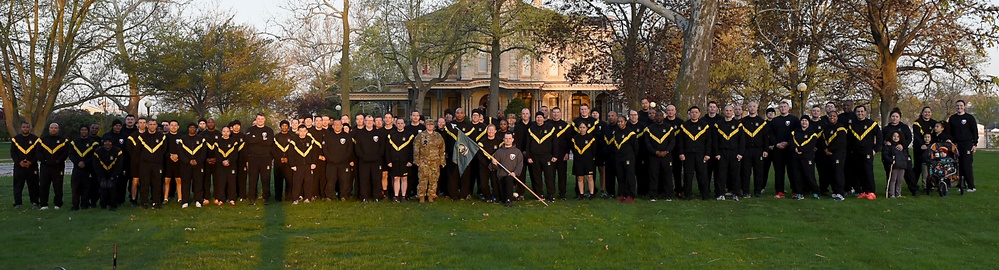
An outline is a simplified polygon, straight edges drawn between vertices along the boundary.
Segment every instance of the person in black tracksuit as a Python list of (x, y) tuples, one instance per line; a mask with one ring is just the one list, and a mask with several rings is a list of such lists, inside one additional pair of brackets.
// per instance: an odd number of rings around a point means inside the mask
[(393, 130), (387, 133), (386, 159), (389, 167), (389, 177), (391, 181), (392, 193), (392, 200), (395, 202), (405, 202), (408, 188), (408, 178), (410, 175), (410, 170), (413, 166), (413, 140), (416, 135), (406, 130), (405, 124), (403, 118), (397, 118)]
[(633, 203), (636, 195), (637, 197), (637, 181), (636, 176), (637, 156), (639, 151), (638, 134), (627, 125), (628, 121), (623, 118), (618, 118), (618, 128), (612, 131), (614, 139), (614, 145), (616, 153), (615, 160), (615, 170), (620, 183), (620, 189), (618, 199), (619, 202)]
[(602, 198), (609, 198), (616, 197), (618, 189), (617, 184), (623, 180), (617, 178), (616, 168), (616, 146), (614, 136), (614, 132), (617, 128), (617, 114), (613, 111), (608, 111), (606, 125), (603, 125), (600, 129), (601, 138), (597, 138), (601, 146), (601, 150), (600, 155), (605, 166), (605, 176), (601, 184), (603, 188)]
[(373, 117), (367, 116), (365, 119), (365, 129), (357, 130), (355, 136), (355, 145), (354, 150), (359, 162), (358, 166), (359, 188), (359, 196), (363, 202), (367, 202), (372, 199), (376, 201), (382, 199), (380, 178), (381, 180), (381, 167), (385, 159), (385, 138), (380, 136), (381, 132), (375, 129)]
[(216, 159), (217, 163), (216, 169), (213, 173), (215, 174), (214, 191), (214, 202), (217, 206), (227, 202), (234, 207), (238, 195), (237, 191), (238, 157), (240, 153), (239, 148), (241, 148), (241, 141), (234, 136), (229, 127), (223, 127), (221, 131), (222, 135), (215, 143), (214, 150), (212, 156)]
[(110, 211), (116, 211), (118, 203), (114, 198), (117, 194), (116, 186), (121, 183), (117, 178), (124, 177), (121, 172), (124, 167), (123, 161), (124, 153), (118, 148), (113, 146), (114, 139), (108, 138), (104, 138), (102, 147), (98, 147), (94, 152), (92, 157), (90, 166), (93, 170), (96, 181), (100, 188), (99, 192), (100, 196), (100, 205), (102, 209), (110, 209)]
[(848, 129), (851, 135), (849, 140), (851, 153), (846, 170), (854, 173), (851, 177), (857, 179), (860, 188), (861, 195), (857, 198), (865, 198), (871, 200), (876, 199), (876, 186), (873, 171), (873, 159), (875, 154), (880, 150), (883, 139), (880, 127), (878, 123), (867, 117), (866, 107), (858, 106), (854, 109), (857, 119), (852, 121)]
[[(528, 133), (529, 127), (536, 125), (532, 120), (531, 110), (527, 108), (523, 108), (520, 113), (520, 119), (514, 126), (510, 127), (513, 132), (515, 148), (523, 151), (526, 147), (527, 143), (530, 138)], [(524, 186), (520, 185), (516, 185), (515, 189), (518, 196), (517, 200), (523, 199), (523, 196), (526, 191)], [(529, 177), (530, 169), (529, 167), (518, 177), (526, 182)], [(446, 146), (450, 146), (453, 142), (448, 143), (449, 136), (445, 136), (446, 132), (444, 132), (438, 128), (438, 130), (442, 132), (442, 136), (445, 138)], [(451, 149), (447, 149), (445, 153), (450, 153)], [(524, 165), (527, 167), (528, 163)], [(532, 188), (534, 185), (532, 181)], [(450, 157), (448, 159), (450, 163)]]
[(127, 179), (130, 193), (129, 200), (132, 206), (139, 206), (139, 201), (140, 165), (141, 164), (140, 157), (142, 152), (142, 147), (139, 139), (142, 134), (146, 133), (146, 128), (147, 124), (145, 118), (140, 118), (137, 122), (135, 130), (128, 134), (123, 150), (127, 153), (128, 159), (128, 163), (127, 163), (130, 179)]
[[(580, 133), (574, 135), (570, 142), (574, 159), (573, 168), (573, 173), (576, 177), (577, 187), (577, 199), (593, 199), (595, 189), (593, 176), (596, 169), (596, 164), (595, 160), (598, 149), (595, 147), (601, 138), (597, 138), (590, 131), (590, 124), (581, 121), (577, 126)], [(588, 184), (589, 189), (586, 188)]]
[(274, 164), (273, 177), (275, 201), (279, 202), (283, 200), (292, 200), (291, 193), (291, 178), (293, 174), (289, 160), (289, 154), (294, 150), (290, 149), (293, 137), (297, 136), (291, 128), (290, 123), (286, 120), (282, 120), (279, 124), (280, 132), (274, 135), (273, 155), (274, 159)]
[(680, 145), (679, 151), (681, 152), (680, 158), (683, 163), (684, 179), (684, 185), (683, 196), (689, 200), (693, 198), (692, 189), (692, 181), (696, 173), (699, 193), (703, 201), (709, 199), (709, 184), (707, 172), (707, 163), (710, 158), (709, 153), (713, 152), (713, 146), (710, 131), (711, 127), (705, 122), (700, 120), (700, 109), (695, 106), (688, 109), (689, 120), (683, 123), (680, 127), (682, 132), (677, 138)]
[(323, 155), (326, 159), (326, 174), (327, 186), (326, 194), (331, 194), (338, 193), (340, 201), (345, 201), (350, 197), (352, 186), (351, 169), (354, 165), (355, 160), (354, 139), (351, 135), (344, 131), (342, 125), (339, 120), (334, 120), (334, 124), (331, 129), (328, 129), (328, 133), (324, 135), (323, 148)]
[(526, 145), (525, 154), (528, 158), (528, 165), (531, 172), (531, 180), (533, 189), (539, 192), (545, 190), (544, 198), (551, 202), (555, 201), (555, 193), (556, 195), (553, 164), (557, 159), (555, 156), (557, 144), (554, 142), (555, 138), (555, 129), (551, 123), (547, 123), (544, 118), (544, 113), (540, 112), (535, 115), (535, 124), (527, 129), (528, 137)]
[[(773, 132), (772, 148), (773, 162), (775, 177), (774, 181), (775, 186), (776, 198), (783, 198), (785, 195), (785, 176), (791, 176), (796, 175), (794, 171), (796, 167), (792, 165), (791, 160), (793, 152), (793, 146), (791, 140), (791, 132), (799, 128), (800, 122), (796, 116), (789, 114), (790, 106), (786, 101), (779, 104), (780, 114), (771, 121), (771, 129)], [(796, 193), (796, 182), (790, 181), (792, 193)]]
[(246, 171), (248, 183), (248, 187), (247, 194), (250, 200), (250, 205), (254, 205), (256, 198), (258, 198), (257, 192), (258, 180), (262, 191), (262, 197), (265, 205), (269, 204), (270, 194), (270, 181), (271, 167), (273, 158), (272, 153), (274, 131), (269, 127), (265, 126), (266, 118), (263, 114), (257, 114), (253, 125), (246, 129), (245, 136), (243, 140), (245, 147), (240, 155), (246, 157), (247, 165)]
[[(586, 124), (587, 128), (586, 133), (591, 135), (598, 139), (602, 136), (599, 133), (599, 126), (602, 124), (599, 119), (591, 116), (592, 112), (587, 104), (581, 104), (579, 107), (580, 116), (572, 120), (570, 133), (568, 136), (571, 144), (571, 139), (581, 132), (579, 128), (579, 124)], [(594, 160), (594, 166), (597, 167), (603, 166), (602, 160)], [(593, 147), (596, 152), (599, 148), (599, 139)], [(575, 188), (578, 194), (581, 190), (579, 185)], [(594, 152), (595, 157), (599, 156)], [(597, 194), (589, 194), (593, 196)], [(590, 178), (594, 177), (592, 174)]]
[(966, 187), (969, 192), (975, 192), (976, 188), (973, 167), (974, 155), (977, 150), (977, 146), (979, 138), (977, 124), (977, 122), (974, 116), (966, 112), (966, 104), (962, 99), (956, 102), (957, 112), (949, 117), (948, 121), (950, 133), (954, 143), (957, 144), (960, 153), (958, 156), (959, 170), (959, 174), (964, 179)]
[(178, 190), (178, 194), (182, 192), (183, 196), (182, 207), (186, 206), (193, 201), (197, 206), (201, 206), (206, 197), (204, 190), (204, 165), (207, 154), (209, 150), (204, 138), (197, 132), (198, 124), (190, 123), (187, 128), (188, 132), (181, 136), (181, 150), (179, 156), (181, 172), (179, 174), (183, 182), (181, 190)]
[[(908, 125), (901, 122), (901, 113), (897, 107), (891, 111), (889, 116), (890, 122), (882, 127), (882, 137), (886, 139), (881, 149), (889, 147), (896, 147), (895, 151), (909, 153), (909, 146), (913, 141), (913, 134)], [(919, 187), (915, 177), (910, 166), (906, 166), (909, 167), (903, 170), (905, 174), (903, 177), (912, 196), (916, 196)], [(892, 169), (892, 166), (889, 160), (882, 159), (883, 167), (885, 170), (885, 176), (889, 175)], [(890, 139), (893, 132), (897, 132), (901, 135), (901, 139), (900, 143), (893, 144)]]
[[(322, 193), (328, 188), (324, 185), (327, 183), (325, 170), (326, 170), (325, 161), (326, 157), (320, 152), (319, 159), (316, 164), (318, 168), (313, 171), (313, 178), (306, 181), (304, 191), (305, 189), (305, 197), (314, 200), (325, 198), (326, 194)], [(323, 138), (327, 131), (322, 125), (322, 117), (316, 117), (315, 124), (312, 128), (308, 128), (308, 136), (312, 139), (315, 146), (320, 147), (316, 150), (321, 150)]]
[(680, 127), (684, 122), (684, 120), (677, 116), (677, 110), (675, 105), (666, 105), (666, 112), (663, 121), (673, 127), (673, 135), (675, 143), (672, 150), (670, 151), (672, 156), (671, 162), (672, 166), (673, 192), (681, 196), (684, 188), (683, 181), (683, 169), (682, 162), (680, 159), (679, 142), (675, 140), (680, 134), (681, 130)]
[(89, 128), (86, 124), (80, 127), (80, 137), (71, 141), (69, 145), (72, 151), (69, 151), (69, 158), (73, 165), (73, 169), (71, 179), (71, 198), (72, 206), (71, 210), (87, 209), (91, 207), (90, 202), (91, 200), (89, 190), (93, 181), (92, 158), (93, 150), (98, 146), (89, 135)]
[(316, 144), (314, 139), (308, 136), (308, 129), (304, 125), (300, 125), (297, 130), (297, 135), (291, 142), (294, 153), (290, 153), (290, 157), (291, 168), (293, 172), (292, 183), (292, 192), (293, 204), (297, 204), (304, 199), (307, 204), (311, 200), (305, 197), (307, 187), (305, 183), (308, 179), (314, 179), (314, 171), (317, 166), (321, 149)]
[(844, 167), (846, 163), (845, 159), (847, 156), (847, 140), (849, 135), (845, 126), (839, 121), (839, 117), (835, 112), (827, 113), (827, 126), (823, 128), (823, 154), (827, 156), (827, 160), (831, 179), (830, 184), (832, 188), (832, 199), (839, 201), (844, 199), (845, 172)]
[(656, 111), (652, 119), (645, 131), (644, 148), (650, 152), (649, 163), (649, 192), (650, 200), (654, 201), (660, 197), (668, 201), (672, 200), (673, 194), (673, 160), (672, 160), (675, 143), (675, 127), (664, 120), (664, 113)]
[(232, 133), (231, 137), (238, 141), (238, 146), (237, 151), (242, 153), (238, 156), (238, 160), (236, 166), (237, 173), (236, 178), (236, 193), (239, 201), (242, 201), (246, 199), (247, 187), (247, 156), (243, 154), (243, 151), (246, 146), (245, 141), (245, 129), (242, 128), (241, 123), (238, 119), (232, 121), (229, 125)]
[[(758, 114), (758, 103), (751, 101), (748, 105), (748, 116), (742, 118), (741, 121), (746, 146), (742, 161), (742, 170), (740, 178), (740, 186), (744, 194), (744, 198), (750, 196), (760, 196), (761, 191), (765, 188), (769, 175), (764, 163), (765, 156), (768, 156), (767, 149), (771, 144), (769, 140), (771, 137), (768, 122)], [(750, 184), (751, 176), (753, 181), (752, 185)]]
[(35, 208), (39, 207), (39, 192), (37, 155), (38, 149), (39, 138), (33, 134), (30, 133), (31, 127), (30, 123), (25, 122), (20, 125), (21, 130), (20, 134), (14, 136), (11, 140), (10, 154), (11, 160), (16, 163), (13, 166), (14, 207), (19, 208), (22, 204), (22, 196), (25, 185), (27, 185), (29, 196), (29, 202)]
[[(648, 196), (648, 181), (649, 177), (648, 172), (649, 171), (647, 161), (648, 163), (649, 154), (643, 147), (638, 147), (636, 154), (636, 163), (635, 167), (636, 173), (636, 192), (635, 196)], [(640, 118), (637, 110), (629, 110), (628, 112), (627, 127), (636, 133), (636, 138), (638, 142), (639, 146), (641, 146), (644, 139), (645, 132), (644, 132), (648, 122), (639, 121)]]
[(811, 127), (812, 122), (807, 118), (803, 118), (797, 130), (792, 131), (793, 153), (792, 165), (797, 167), (794, 171), (796, 173), (791, 180), (797, 182), (798, 191), (796, 193), (794, 199), (800, 200), (805, 198), (805, 194), (812, 194), (812, 198), (819, 199), (819, 188), (816, 182), (815, 175), (815, 155), (817, 142), (821, 140), (820, 135), (820, 129)]
[(443, 118), (438, 118), (437, 125), (437, 129), (440, 133), (444, 141), (445, 151), (445, 162), (446, 164), (439, 176), (438, 182), (439, 192), (448, 197), (457, 201), (459, 192), (458, 189), (459, 184), (458, 180), (459, 176), (457, 165), (453, 160), (453, 153), (454, 145), (458, 137), (457, 133), (461, 132), (459, 129)]
[(123, 204), (125, 201), (125, 197), (128, 179), (129, 179), (131, 174), (128, 164), (130, 163), (129, 156), (130, 155), (124, 154), (126, 144), (130, 133), (126, 133), (122, 126), (122, 122), (117, 119), (112, 121), (111, 132), (105, 133), (102, 138), (102, 140), (110, 140), (113, 147), (119, 149), (123, 154), (121, 157), (122, 160), (116, 163), (121, 163), (120, 176), (114, 178), (117, 182), (115, 185), (115, 189), (112, 195), (113, 205), (116, 206)]
[(713, 126), (714, 133), (712, 134), (714, 138), (713, 158), (718, 161), (717, 172), (715, 175), (715, 195), (717, 200), (724, 200), (726, 191), (731, 190), (726, 187), (730, 184), (735, 186), (732, 193), (732, 199), (738, 201), (743, 192), (740, 185), (735, 184), (742, 182), (739, 180), (741, 165), (741, 161), (745, 152), (745, 140), (741, 131), (742, 127), (740, 121), (734, 118), (734, 106), (725, 106), (723, 118), (717, 120)]
[(63, 203), (63, 176), (65, 168), (65, 161), (68, 155), (68, 150), (66, 146), (68, 140), (58, 135), (59, 131), (59, 126), (55, 123), (49, 124), (49, 134), (43, 137), (39, 140), (38, 149), (36, 157), (40, 164), (39, 171), (40, 192), (39, 203), (42, 209), (48, 209), (49, 188), (53, 189), (55, 195), (53, 199), (55, 209), (62, 207)]
[(138, 138), (137, 148), (139, 152), (139, 197), (143, 208), (148, 208), (151, 206), (155, 208), (161, 208), (163, 200), (163, 181), (162, 174), (168, 146), (163, 145), (168, 143), (166, 135), (156, 130), (156, 120), (152, 119), (147, 122), (147, 132), (141, 134)]
[(933, 134), (933, 128), (936, 124), (936, 120), (932, 119), (932, 109), (928, 106), (922, 108), (921, 113), (919, 118), (913, 122), (912, 126), (913, 140), (913, 154), (914, 160), (913, 169), (913, 173), (917, 179), (917, 182), (922, 182), (923, 179), (918, 179), (923, 176), (924, 156), (930, 144), (931, 143), (924, 140), (924, 134)]
[(214, 154), (216, 142), (221, 138), (221, 131), (217, 129), (217, 125), (215, 120), (210, 118), (211, 119), (206, 120), (206, 129), (200, 132), (200, 135), (205, 139), (206, 157), (201, 168), (203, 171), (201, 191), (204, 196), (201, 204), (208, 204), (212, 193), (213, 181), (219, 181), (214, 179), (215, 173), (217, 170), (218, 162)]
[(572, 137), (572, 126), (567, 122), (562, 119), (562, 110), (558, 107), (553, 107), (551, 111), (552, 113), (552, 119), (548, 120), (554, 129), (555, 134), (552, 139), (556, 149), (554, 153), (556, 160), (553, 164), (553, 169), (556, 181), (557, 193), (558, 198), (564, 200), (566, 193), (568, 175), (568, 159), (570, 151), (570, 141)]
[[(714, 125), (722, 120), (722, 116), (719, 107), (715, 101), (709, 101), (706, 108), (707, 112), (700, 120), (706, 123), (709, 128), (714, 129)], [(712, 156), (706, 163), (706, 173), (709, 184), (713, 181), (717, 181), (718, 177), (718, 169), (719, 161)], [(713, 143), (717, 135), (717, 131), (711, 130), (709, 136)], [(709, 155), (714, 154), (711, 152), (706, 153)]]
[(484, 153), (491, 155), (497, 151), (503, 144), (503, 135), (498, 132), (495, 125), (488, 125), (484, 136), (477, 140), (480, 147), (480, 152), (475, 155), (479, 162), (479, 183), (485, 202), (501, 202), (511, 198), (501, 197), (502, 193), (502, 189), (500, 185), (499, 178), (490, 169), (491, 161)]

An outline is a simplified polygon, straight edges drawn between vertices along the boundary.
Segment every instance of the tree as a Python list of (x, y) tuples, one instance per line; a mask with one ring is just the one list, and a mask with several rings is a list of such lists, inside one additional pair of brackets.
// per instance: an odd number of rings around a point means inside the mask
[(457, 4), (462, 5), (469, 5), (470, 9), (465, 15), (470, 16), (473, 49), (490, 55), (490, 93), (487, 107), (491, 110), (499, 107), (499, 86), (502, 54), (508, 52), (519, 51), (526, 54), (537, 54), (535, 38), (546, 32), (550, 23), (559, 20), (560, 15), (554, 12), (535, 7), (520, 0), (459, 0)]
[(680, 60), (679, 52), (682, 47), (679, 30), (669, 26), (664, 18), (650, 11), (647, 7), (638, 4), (606, 6), (599, 4), (600, 1), (567, 1), (558, 7), (559, 11), (568, 17), (565, 23), (555, 25), (541, 38), (560, 61), (569, 63), (568, 80), (575, 82), (602, 83), (612, 82), (617, 84), (617, 90), (636, 107), (641, 98), (649, 98), (655, 101), (672, 100), (675, 81), (675, 76)]
[(463, 55), (470, 47), (471, 30), (469, 17), (463, 15), (470, 11), (471, 6), (463, 3), (459, 3), (439, 9), (423, 0), (388, 0), (376, 5), (376, 9), (381, 15), (371, 28), (367, 29), (362, 36), (362, 47), (368, 47), (378, 53), (371, 56), (385, 58), (396, 67), (406, 86), (414, 92), (411, 99), (413, 110), (422, 111), (426, 95), (433, 86), (445, 80), (454, 72)]
[(329, 0), (304, 0), (290, 9), (296, 14), (296, 18), (312, 20), (321, 18), (325, 20), (341, 20), (340, 30), (342, 34), (340, 44), (339, 44), (341, 55), (339, 59), (339, 73), (338, 84), (344, 114), (351, 114), (350, 98), (351, 86), (351, 80), (354, 72), (351, 60), (351, 40), (350, 35), (352, 31), (350, 20), (351, 9), (350, 0), (342, 0), (342, 5), (338, 6)]
[(99, 30), (102, 26), (96, 21), (93, 11), (97, 0), (63, 1), (45, 1), (9, 0), (0, 4), (0, 8), (4, 11), (0, 21), (0, 56), (4, 62), (0, 69), (0, 96), (2, 100), (8, 132), (18, 132), (14, 125), (22, 118), (33, 126), (33, 133), (40, 134), (47, 128), (46, 122), (53, 111), (78, 105), (97, 97), (104, 96), (99, 93), (83, 93), (75, 99), (68, 100), (59, 98), (65, 92), (67, 83), (75, 78), (69, 75), (79, 59), (93, 52), (101, 49), (110, 41), (110, 37), (101, 36)]
[[(712, 45), (719, 4), (717, 0), (687, 0), (685, 6), (679, 6), (671, 9), (648, 0), (603, 0), (608, 4), (640, 4), (659, 14), (674, 24), (682, 31), (683, 41), (680, 64), (673, 95), (673, 103), (683, 108), (696, 104), (706, 104), (706, 97), (705, 93), (708, 87), (710, 72)], [(689, 10), (689, 15), (684, 15), (677, 10)]]
[(123, 103), (117, 99), (110, 99), (120, 108), (130, 114), (139, 115), (140, 100), (146, 95), (141, 91), (137, 67), (139, 63), (135, 56), (141, 54), (154, 37), (153, 33), (167, 25), (158, 22), (159, 18), (164, 17), (165, 9), (170, 2), (161, 0), (113, 0), (106, 3), (102, 12), (108, 21), (105, 25), (106, 31), (113, 33), (113, 53), (116, 65), (125, 76), (127, 91), (127, 103)]
[(164, 33), (153, 47), (147, 50), (138, 69), (143, 84), (155, 91), (166, 106), (180, 110), (190, 110), (200, 117), (205, 117), (211, 110), (225, 115), (236, 108), (265, 108), (275, 100), (279, 100), (290, 92), (291, 86), (277, 60), (271, 41), (260, 38), (252, 28), (233, 24), (228, 20), (221, 22), (205, 19), (186, 24), (180, 29)]
[[(840, 12), (834, 0), (810, 0), (796, 1), (774, 0), (752, 0), (754, 15), (750, 26), (755, 35), (756, 48), (768, 61), (775, 72), (774, 77), (787, 94), (784, 98), (790, 99), (793, 106), (798, 108), (803, 115), (808, 108), (808, 102), (813, 91), (831, 88), (835, 74), (829, 73), (842, 72), (826, 64), (831, 60), (824, 51), (825, 45), (832, 36), (836, 23), (834, 14)], [(797, 86), (801, 82), (808, 86), (804, 92), (799, 92)]]
[(999, 33), (994, 22), (999, 10), (987, 1), (979, 0), (960, 1), (938, 0), (914, 1), (890, 0), (850, 0), (837, 2), (841, 11), (834, 20), (840, 22), (836, 35), (827, 50), (834, 58), (833, 64), (857, 76), (870, 88), (873, 98), (877, 98), (882, 121), (886, 121), (889, 111), (897, 105), (902, 78), (909, 76), (922, 76), (926, 88), (930, 86), (938, 71), (967, 78), (977, 78), (979, 71), (977, 66), (984, 54), (985, 46), (999, 42)]

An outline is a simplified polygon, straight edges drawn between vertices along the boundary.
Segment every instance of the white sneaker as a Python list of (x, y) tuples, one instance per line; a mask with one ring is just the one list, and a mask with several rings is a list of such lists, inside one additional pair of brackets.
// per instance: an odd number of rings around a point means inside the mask
[(723, 201), (725, 200), (725, 196), (723, 195), (721, 196), (719, 196), (715, 199), (718, 201)]
[(198, 208), (201, 208), (202, 207), (202, 203), (200, 202), (196, 202), (195, 206)]
[(47, 206), (43, 206), (39, 209), (42, 210), (47, 210), (50, 208)]
[(187, 208), (189, 206), (188, 203), (184, 203), (183, 205), (182, 203), (182, 208)]
[(61, 208), (58, 206), (54, 206), (54, 210), (58, 210)]
[(967, 192), (975, 192), (978, 190), (975, 188), (971, 188), (973, 189), (968, 189)]

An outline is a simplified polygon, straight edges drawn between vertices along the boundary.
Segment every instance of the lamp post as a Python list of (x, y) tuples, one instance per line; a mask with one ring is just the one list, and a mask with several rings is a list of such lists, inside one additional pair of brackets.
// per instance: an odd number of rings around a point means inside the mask
[(804, 103), (804, 94), (807, 89), (807, 85), (803, 82), (802, 82), (797, 85), (798, 95), (799, 99), (797, 100), (802, 104), (796, 104), (799, 108), (800, 113), (799, 117), (804, 117), (805, 113), (806, 107)]
[(334, 106), (335, 111), (336, 110), (337, 114), (338, 118), (339, 116), (342, 112), (341, 113), (342, 106), (339, 104), (338, 104)]
[(150, 109), (152, 105), (152, 102), (148, 101), (147, 100), (144, 104), (147, 109), (147, 117), (151, 117)]

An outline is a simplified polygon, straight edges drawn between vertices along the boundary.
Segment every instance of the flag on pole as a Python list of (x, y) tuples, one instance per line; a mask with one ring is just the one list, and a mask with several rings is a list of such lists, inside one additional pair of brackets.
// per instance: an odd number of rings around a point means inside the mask
[(469, 164), (474, 158), (480, 148), (476, 142), (460, 131), (453, 133), (457, 135), (453, 149), (452, 158), (454, 163), (458, 165), (459, 171), (459, 175), (461, 175)]

